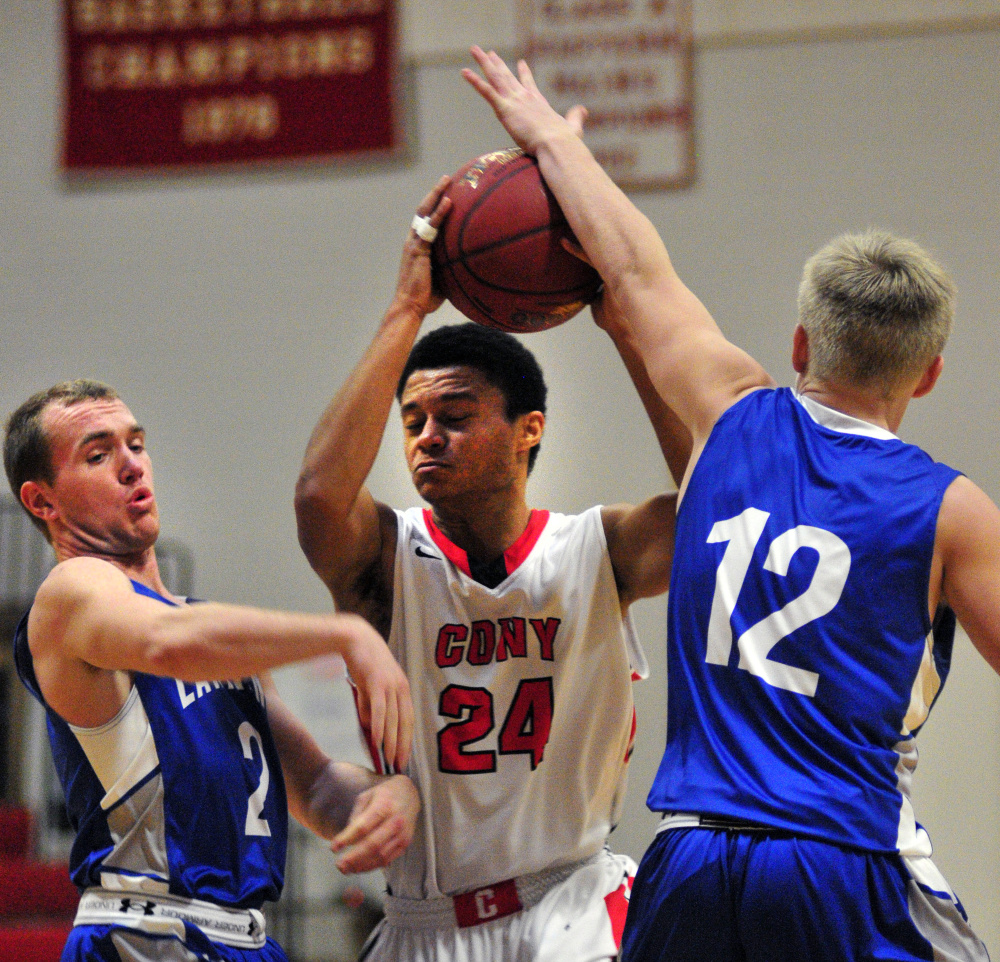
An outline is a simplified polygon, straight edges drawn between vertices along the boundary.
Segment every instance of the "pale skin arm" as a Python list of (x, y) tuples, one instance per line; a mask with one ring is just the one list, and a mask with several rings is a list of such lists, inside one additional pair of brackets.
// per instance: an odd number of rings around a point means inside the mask
[[(979, 652), (995, 671), (1000, 675), (1000, 511), (987, 495), (965, 477), (958, 477), (946, 491), (939, 514), (935, 546), (935, 575), (932, 580), (933, 588), (938, 589), (955, 613), (958, 620)], [(931, 608), (937, 607), (932, 589)]]
[(382, 776), (353, 764), (331, 760), (282, 701), (270, 675), (261, 678), (266, 697), (269, 725), (280, 757), (290, 812), (299, 822), (321, 837), (331, 841), (332, 851), (340, 854), (336, 864), (343, 873), (363, 872), (386, 866), (403, 852), (412, 839), (420, 804), (416, 789), (410, 779), (402, 775)]
[(76, 557), (57, 564), (38, 591), (28, 622), (28, 637), (36, 675), (48, 704), (70, 723), (88, 728), (109, 721), (123, 704), (131, 687), (131, 672), (141, 672), (188, 681), (231, 680), (259, 674), (271, 668), (323, 654), (341, 654), (359, 690), (359, 715), (368, 719), (377, 743), (401, 766), (408, 759), (412, 735), (412, 712), (407, 679), (382, 640), (362, 618), (348, 614), (310, 615), (211, 603), (171, 606), (136, 593), (126, 575), (111, 563), (91, 557)]
[[(396, 292), (374, 338), (357, 366), (319, 419), (307, 447), (296, 488), (295, 506), (300, 544), (311, 565), (330, 590), (338, 608), (363, 615), (386, 636), (388, 629), (385, 595), (390, 594), (395, 543), (395, 516), (389, 508), (376, 502), (364, 484), (377, 455), (393, 403), (397, 382), (425, 316), (440, 306), (441, 298), (431, 289), (430, 246), (410, 231), (404, 245)], [(450, 207), (450, 200), (441, 196), (451, 180), (444, 176), (420, 204), (417, 212), (430, 218), (431, 226), (440, 227)]]
[(466, 68), (462, 75), (488, 102), (503, 125), (519, 146), (538, 160), (543, 175), (592, 264), (598, 270), (628, 324), (638, 352), (658, 393), (691, 431), (696, 455), (719, 415), (747, 391), (774, 384), (757, 362), (726, 340), (705, 307), (681, 281), (655, 228), (603, 171), (577, 133), (584, 108), (574, 108), (566, 118), (559, 115), (538, 91), (526, 63), (520, 61), (516, 77), (497, 54), (474, 47), (472, 53), (484, 76)]

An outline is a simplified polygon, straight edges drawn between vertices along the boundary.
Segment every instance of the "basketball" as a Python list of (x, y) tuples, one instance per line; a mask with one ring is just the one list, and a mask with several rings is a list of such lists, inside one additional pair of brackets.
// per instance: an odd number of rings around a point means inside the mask
[(542, 178), (536, 161), (516, 148), (486, 154), (465, 165), (454, 176), (446, 194), (454, 204), (431, 249), (435, 287), (463, 314), (475, 322), (514, 333), (537, 332), (566, 322), (595, 298), (602, 281), (595, 270), (562, 247), (561, 239), (576, 240), (559, 207)]

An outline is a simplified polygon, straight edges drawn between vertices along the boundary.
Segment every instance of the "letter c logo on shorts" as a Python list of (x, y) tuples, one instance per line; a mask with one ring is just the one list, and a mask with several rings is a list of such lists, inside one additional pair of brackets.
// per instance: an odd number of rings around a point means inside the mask
[(475, 892), (475, 901), (477, 914), (480, 920), (485, 920), (491, 918), (497, 915), (499, 910), (495, 900), (494, 892), (492, 888), (485, 888)]

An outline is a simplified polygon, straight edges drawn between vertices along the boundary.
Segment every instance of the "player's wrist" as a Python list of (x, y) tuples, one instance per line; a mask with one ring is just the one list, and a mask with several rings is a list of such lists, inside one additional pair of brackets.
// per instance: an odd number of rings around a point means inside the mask
[(384, 316), (382, 324), (383, 328), (392, 328), (399, 326), (418, 328), (431, 309), (424, 299), (412, 297), (414, 295), (397, 292)]
[(540, 160), (544, 154), (557, 155), (570, 150), (577, 150), (584, 145), (580, 137), (565, 120), (559, 117), (559, 124), (553, 123), (541, 129), (533, 140), (530, 152)]

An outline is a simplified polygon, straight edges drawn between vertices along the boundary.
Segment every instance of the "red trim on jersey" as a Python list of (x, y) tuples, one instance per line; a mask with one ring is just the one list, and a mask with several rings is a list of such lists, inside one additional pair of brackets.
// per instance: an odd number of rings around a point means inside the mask
[(633, 876), (627, 876), (619, 888), (605, 896), (605, 901), (613, 935), (616, 947), (620, 950), (622, 937), (633, 881)]
[(426, 508), (423, 511), (424, 521), (431, 539), (451, 562), (471, 578), (471, 573), (467, 553), (449, 540), (446, 537), (434, 523), (431, 510)]
[(370, 728), (362, 723), (360, 719), (359, 702), (359, 695), (356, 687), (351, 680), (350, 686), (361, 732), (375, 771), (380, 775), (386, 774), (388, 769), (381, 751), (375, 744)]
[(521, 535), (504, 553), (505, 562), (508, 575), (513, 573), (526, 559), (537, 542), (548, 521), (549, 515), (548, 510), (532, 510), (527, 524)]
[[(542, 533), (549, 519), (549, 510), (531, 510), (526, 528), (515, 542), (504, 553), (505, 567), (509, 577), (528, 557)], [(428, 532), (432, 540), (447, 558), (468, 576), (472, 577), (467, 553), (448, 539), (434, 523), (431, 509), (423, 508), (423, 516)]]

